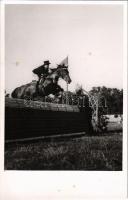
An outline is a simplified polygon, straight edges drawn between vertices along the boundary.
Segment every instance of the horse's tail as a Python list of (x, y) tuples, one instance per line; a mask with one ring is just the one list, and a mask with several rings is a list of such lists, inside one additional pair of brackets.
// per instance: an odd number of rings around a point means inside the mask
[(12, 98), (17, 98), (18, 93), (17, 88), (16, 89), (15, 88), (11, 94)]

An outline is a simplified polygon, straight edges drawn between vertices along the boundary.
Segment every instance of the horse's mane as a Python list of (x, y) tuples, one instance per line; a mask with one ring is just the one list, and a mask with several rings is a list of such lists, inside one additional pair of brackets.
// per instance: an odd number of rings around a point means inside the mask
[(54, 73), (57, 69), (58, 68), (50, 68), (50, 69), (52, 72), (50, 74)]
[(58, 70), (61, 69), (67, 69), (68, 71), (68, 66), (63, 65), (59, 65), (55, 68), (51, 68), (51, 69), (53, 73)]
[(65, 69), (68, 70), (68, 67), (63, 65), (59, 65), (55, 68), (50, 68), (51, 72), (52, 73), (48, 73), (50, 74), (46, 77), (50, 78), (48, 77), (50, 76), (55, 73), (55, 72), (59, 70), (60, 71), (61, 69)]

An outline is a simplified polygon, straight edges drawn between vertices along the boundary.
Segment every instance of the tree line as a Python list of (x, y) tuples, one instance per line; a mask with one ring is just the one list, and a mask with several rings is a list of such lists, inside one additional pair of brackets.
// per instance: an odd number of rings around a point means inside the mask
[[(98, 87), (91, 87), (93, 88), (89, 91), (89, 95), (90, 94), (95, 97), (98, 98), (99, 98), (99, 107), (104, 107), (104, 110), (105, 114), (123, 114), (123, 89), (113, 88), (108, 88), (104, 86), (100, 87), (100, 86)], [(83, 86), (77, 86), (76, 92), (77, 94), (84, 93), (84, 91), (82, 87)]]

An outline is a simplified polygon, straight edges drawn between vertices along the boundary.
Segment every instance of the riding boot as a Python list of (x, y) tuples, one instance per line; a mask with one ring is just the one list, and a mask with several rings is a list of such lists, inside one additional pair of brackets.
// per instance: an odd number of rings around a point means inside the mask
[(40, 76), (38, 82), (37, 80), (36, 89), (36, 93), (39, 94), (39, 88)]

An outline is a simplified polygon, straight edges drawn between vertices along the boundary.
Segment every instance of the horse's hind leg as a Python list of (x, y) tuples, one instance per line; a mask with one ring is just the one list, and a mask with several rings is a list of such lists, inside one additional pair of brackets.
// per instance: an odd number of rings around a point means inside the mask
[(24, 99), (27, 100), (31, 100), (31, 97), (27, 95), (24, 95)]
[(31, 97), (29, 92), (27, 88), (25, 88), (23, 92), (22, 90), (22, 99), (29, 100), (31, 100)]
[(34, 98), (33, 94), (28, 93), (30, 92), (25, 92), (24, 97), (25, 100), (34, 100)]
[(34, 100), (34, 99), (37, 95), (36, 90), (36, 86), (28, 86), (30, 87), (26, 88), (24, 98), (28, 100)]

